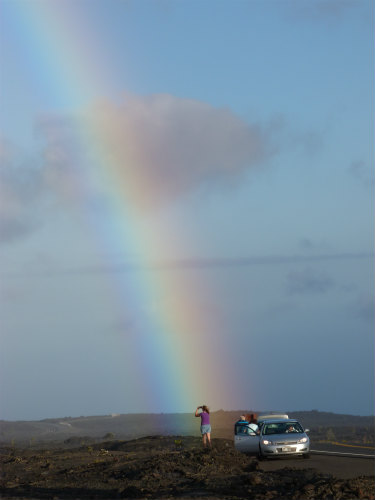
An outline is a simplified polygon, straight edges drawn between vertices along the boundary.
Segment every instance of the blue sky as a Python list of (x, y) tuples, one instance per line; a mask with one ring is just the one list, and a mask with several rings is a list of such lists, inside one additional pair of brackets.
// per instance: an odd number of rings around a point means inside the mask
[[(366, 415), (374, 412), (374, 271), (373, 267), (374, 111), (374, 8), (371, 1), (323, 0), (171, 1), (167, 0), (63, 2), (73, 26), (61, 19), (62, 37), (35, 29), (45, 14), (46, 0), (1, 0), (0, 51), (2, 69), (0, 74), (1, 246), (1, 418), (10, 420), (143, 411), (190, 411), (195, 402), (141, 403), (128, 381), (124, 349), (140, 331), (146, 304), (134, 303), (126, 314), (116, 287), (127, 287), (128, 299), (138, 284), (137, 271), (124, 272), (123, 268), (141, 259), (133, 242), (120, 245), (115, 225), (105, 209), (109, 196), (104, 186), (82, 187), (84, 195), (76, 196), (71, 187), (83, 182), (72, 166), (85, 151), (78, 150), (79, 132), (72, 124), (91, 105), (98, 123), (120, 124), (119, 142), (112, 142), (116, 151), (132, 150), (134, 161), (122, 175), (124, 184), (131, 183), (133, 167), (152, 180), (150, 207), (140, 207), (136, 225), (150, 235), (162, 228), (167, 237), (153, 258), (176, 265), (175, 283), (183, 288), (185, 278), (208, 287), (197, 290), (197, 299), (206, 315), (214, 315), (228, 327), (195, 344), (200, 360), (212, 369), (206, 376), (211, 391), (197, 394), (215, 409), (321, 410)], [(248, 389), (220, 394), (218, 373), (232, 381), (248, 379)], [(69, 58), (93, 69), (95, 78), (82, 84)], [(133, 130), (139, 130), (140, 145), (131, 138)], [(223, 365), (223, 356), (228, 346), (231, 354)]]

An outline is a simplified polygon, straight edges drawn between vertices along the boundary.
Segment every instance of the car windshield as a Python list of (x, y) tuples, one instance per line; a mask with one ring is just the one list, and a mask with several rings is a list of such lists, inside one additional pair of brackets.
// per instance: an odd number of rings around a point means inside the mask
[(281, 422), (279, 423), (266, 423), (263, 425), (262, 432), (263, 435), (281, 434), (292, 433), (302, 433), (304, 432), (301, 426), (298, 422)]

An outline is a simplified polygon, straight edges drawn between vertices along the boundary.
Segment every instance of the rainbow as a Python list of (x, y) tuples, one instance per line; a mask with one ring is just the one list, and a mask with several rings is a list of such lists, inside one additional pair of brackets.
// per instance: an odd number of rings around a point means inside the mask
[[(230, 349), (220, 343), (227, 335), (222, 320), (207, 312), (199, 301), (197, 290), (205, 289), (207, 294), (214, 293), (213, 287), (202, 272), (181, 270), (155, 265), (165, 256), (184, 256), (189, 245), (182, 230), (172, 232), (167, 222), (151, 228), (143, 222), (145, 204), (154, 198), (154, 180), (150, 181), (139, 166), (145, 161), (141, 147), (133, 147), (140, 139), (131, 128), (125, 131), (113, 119), (103, 120), (103, 116), (111, 117), (112, 102), (97, 99), (109, 90), (116, 91), (116, 66), (107, 58), (99, 36), (92, 32), (87, 21), (88, 3), (48, 0), (7, 3), (14, 24), (12, 28), (33, 42), (28, 45), (29, 60), (42, 80), (47, 95), (56, 96), (64, 109), (84, 109), (76, 120), (80, 162), (75, 159), (72, 181), (79, 197), (98, 188), (103, 195), (107, 214), (106, 223), (83, 210), (96, 236), (98, 245), (107, 247), (110, 251), (132, 256), (136, 269), (125, 273), (113, 273), (113, 297), (124, 312), (124, 322), (128, 314), (136, 311), (143, 319), (133, 335), (123, 334), (120, 347), (124, 354), (124, 391), (131, 393), (129, 411), (164, 411), (192, 411), (196, 405), (206, 403), (217, 408), (226, 407), (227, 395), (233, 391), (233, 376), (226, 368), (230, 362)], [(113, 140), (125, 132), (127, 136), (126, 147), (117, 149)], [(98, 105), (101, 109), (99, 121), (97, 112)]]

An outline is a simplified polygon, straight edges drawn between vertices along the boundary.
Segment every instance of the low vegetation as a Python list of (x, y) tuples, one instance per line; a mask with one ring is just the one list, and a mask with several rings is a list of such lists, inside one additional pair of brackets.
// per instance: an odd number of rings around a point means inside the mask
[(257, 500), (306, 500), (321, 499), (344, 500), (362, 499), (375, 500), (375, 486), (373, 476), (344, 478), (337, 478), (321, 473), (309, 467), (305, 460), (287, 460), (283, 462), (278, 470), (266, 470), (266, 464), (236, 451), (231, 440), (214, 438), (212, 450), (203, 450), (200, 438), (181, 436), (151, 436), (129, 441), (110, 441), (68, 449), (19, 449), (4, 447), (0, 449), (2, 476), (0, 483), (0, 493), (2, 500), (20, 498), (24, 499), (79, 498), (83, 499), (138, 498), (150, 499), (193, 498), (241, 500), (248, 497)]

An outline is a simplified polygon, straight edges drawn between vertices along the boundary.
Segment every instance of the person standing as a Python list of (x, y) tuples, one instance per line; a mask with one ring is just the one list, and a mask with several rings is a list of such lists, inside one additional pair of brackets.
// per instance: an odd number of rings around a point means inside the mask
[(250, 430), (256, 433), (257, 434), (259, 434), (259, 428), (257, 419), (257, 415), (253, 413), (246, 415), (246, 420), (248, 420), (249, 424), (248, 426)]
[[(195, 417), (200, 417), (201, 419), (201, 426), (200, 428), (203, 441), (203, 445), (206, 449), (207, 443), (210, 448), (211, 448), (211, 430), (210, 419), (209, 408), (206, 405), (198, 406), (195, 412)], [(199, 410), (203, 410), (200, 413)]]

